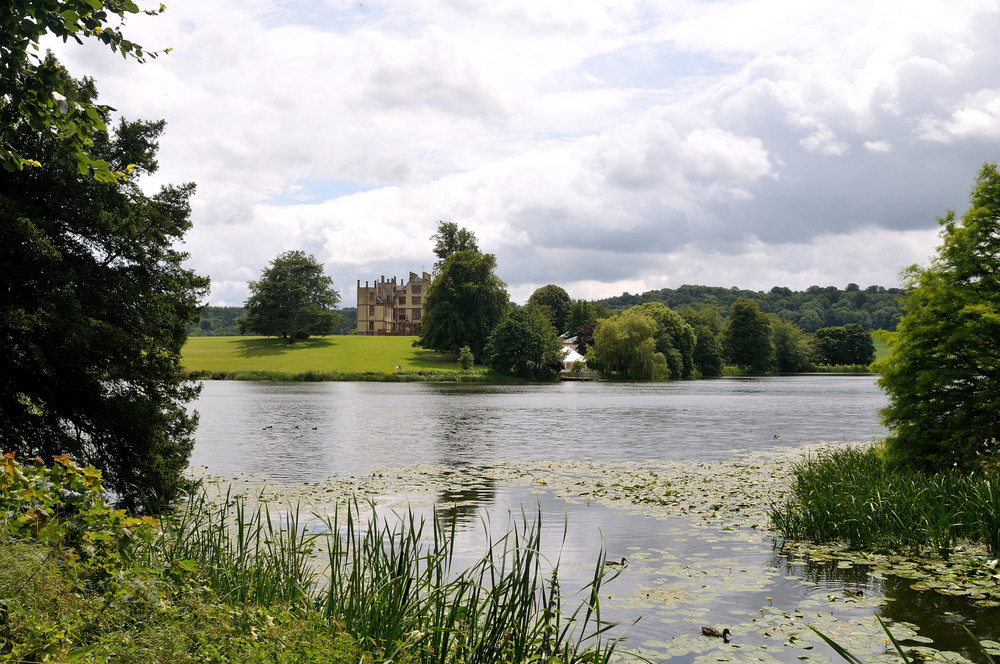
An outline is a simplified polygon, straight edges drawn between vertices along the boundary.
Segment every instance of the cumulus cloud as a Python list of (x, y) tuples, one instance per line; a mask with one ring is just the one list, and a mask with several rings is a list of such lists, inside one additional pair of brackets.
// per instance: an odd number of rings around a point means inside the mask
[(899, 268), (931, 255), (937, 215), (964, 205), (969, 183), (982, 162), (995, 160), (1000, 141), (1000, 96), (994, 78), (1000, 10), (996, 0), (813, 4), (762, 0), (674, 1), (653, 6), (637, 0), (546, 3), (523, 0), (477, 3), (460, 0), (379, 1), (175, 0), (160, 18), (137, 17), (125, 26), (146, 48), (174, 47), (174, 52), (140, 66), (96, 48), (51, 43), (73, 74), (95, 76), (103, 100), (128, 117), (167, 118), (158, 172), (146, 185), (195, 180), (194, 227), (185, 245), (194, 268), (213, 277), (213, 302), (241, 303), (246, 285), (280, 250), (305, 249), (324, 262), (348, 300), (354, 282), (424, 269), (433, 263), (430, 238), (439, 219), (454, 221), (475, 231), (483, 249), (497, 254), (500, 274), (521, 301), (538, 285), (560, 283), (575, 297), (597, 297), (691, 283), (745, 287), (894, 284)]

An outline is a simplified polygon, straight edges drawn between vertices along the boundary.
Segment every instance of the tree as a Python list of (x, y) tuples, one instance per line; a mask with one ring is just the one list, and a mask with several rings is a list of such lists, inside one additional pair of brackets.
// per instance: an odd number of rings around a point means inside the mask
[(722, 328), (720, 316), (714, 307), (708, 307), (697, 311), (689, 306), (685, 305), (678, 309), (678, 312), (693, 329), (696, 339), (695, 346), (692, 352), (692, 359), (696, 370), (704, 377), (713, 377), (722, 375), (723, 369), (723, 353), (720, 339)]
[(587, 356), (588, 364), (609, 375), (620, 378), (633, 379), (648, 379), (661, 378), (667, 375), (667, 367), (666, 360), (662, 354), (656, 352), (654, 338), (657, 328), (656, 322), (648, 315), (637, 310), (631, 309), (600, 321), (594, 333), (594, 344), (589, 350)]
[(550, 313), (549, 321), (560, 335), (567, 331), (567, 322), (573, 303), (567, 292), (559, 286), (550, 284), (535, 290), (529, 298), (527, 304), (529, 306), (547, 306)]
[(540, 312), (532, 308), (511, 309), (490, 335), (486, 350), (486, 365), (500, 373), (510, 373), (517, 376), (542, 378), (553, 375), (550, 365), (562, 362), (562, 345), (553, 326)]
[(817, 353), (820, 362), (832, 365), (855, 365), (859, 364), (868, 365), (874, 360), (875, 350), (871, 335), (860, 324), (851, 323), (840, 327), (830, 327), (818, 329), (815, 333), (817, 341)]
[[(116, 179), (130, 164), (125, 164), (118, 172), (94, 147), (105, 133), (109, 107), (95, 104), (95, 97), (83, 95), (50, 53), (43, 57), (38, 54), (40, 40), (48, 33), (67, 42), (71, 38), (81, 45), (84, 38), (97, 40), (112, 50), (141, 63), (148, 57), (155, 58), (160, 53), (145, 51), (140, 45), (126, 39), (122, 31), (126, 16), (141, 13), (132, 0), (18, 0), (8, 3), (0, 16), (0, 100), (4, 100), (0, 128), (0, 161), (8, 172), (40, 166), (43, 158), (60, 160), (73, 171), (107, 182)], [(47, 142), (56, 141), (58, 149), (15, 140), (27, 130), (47, 135)], [(165, 8), (161, 4), (159, 9), (141, 12), (150, 15), (158, 15)], [(118, 19), (117, 26), (108, 23), (115, 15)]]
[(882, 377), (878, 381), (888, 396), (888, 406), (881, 412), (889, 433), (885, 441), (892, 457), (925, 468), (955, 467), (969, 469), (997, 461), (997, 442), (1000, 438), (1000, 302), (1000, 173), (994, 163), (982, 166), (971, 192), (969, 209), (959, 222), (951, 210), (940, 220), (942, 242), (929, 267), (911, 266), (905, 273), (907, 287), (912, 289), (905, 301), (905, 313), (895, 333), (889, 337), (889, 356), (875, 364)]
[(586, 325), (596, 325), (598, 320), (611, 316), (611, 311), (606, 307), (596, 303), (583, 300), (575, 300), (572, 304), (566, 323), (566, 329), (572, 331)]
[(765, 373), (773, 369), (774, 353), (770, 332), (770, 323), (766, 314), (760, 311), (756, 302), (746, 298), (739, 298), (731, 305), (723, 333), (722, 343), (723, 351), (727, 361), (737, 366), (741, 371), (754, 374)]
[(693, 328), (678, 314), (660, 302), (649, 302), (632, 308), (652, 317), (658, 326), (654, 337), (656, 351), (664, 355), (668, 366), (670, 378), (688, 378), (693, 374), (694, 368), (693, 354), (696, 343), (696, 338)]
[[(137, 184), (138, 177), (157, 170), (156, 153), (164, 122), (121, 122), (114, 132), (95, 132), (91, 155), (111, 165), (134, 164), (134, 179), (105, 182), (80, 174), (77, 167), (55, 158), (64, 148), (61, 138), (24, 122), (3, 130), (12, 154), (37, 154), (40, 165), (3, 174), (0, 184), (0, 344), (0, 450), (48, 459), (66, 452), (104, 472), (105, 484), (125, 505), (151, 507), (173, 499), (186, 485), (183, 475), (192, 449), (196, 417), (185, 407), (199, 392), (196, 384), (185, 379), (179, 358), (189, 323), (197, 322), (200, 304), (208, 291), (209, 280), (183, 268), (186, 255), (176, 249), (191, 224), (189, 200), (195, 185), (166, 186), (149, 196)], [(93, 82), (67, 80), (75, 97), (90, 105), (97, 96)], [(0, 112), (8, 114), (16, 99), (0, 99)]]
[(482, 358), (490, 334), (509, 309), (509, 299), (505, 283), (495, 275), (496, 259), (492, 254), (483, 254), (477, 251), (459, 251), (446, 258), (429, 286), (423, 301), (423, 322), (417, 343), (420, 347), (456, 354), (462, 346), (469, 346), (475, 358)]
[(774, 350), (775, 366), (779, 373), (795, 373), (809, 371), (812, 367), (811, 358), (813, 354), (811, 338), (792, 322), (775, 316), (769, 316), (771, 331), (771, 339)]
[(340, 317), (335, 310), (340, 295), (333, 289), (333, 280), (323, 273), (323, 267), (313, 256), (297, 250), (283, 253), (272, 260), (269, 267), (264, 269), (260, 280), (248, 283), (251, 294), (245, 304), (245, 313), (240, 322), (240, 333), (252, 332), (266, 336), (282, 336), (291, 345), (297, 339), (307, 338), (312, 335), (326, 335), (335, 333)]
[(460, 251), (479, 251), (476, 235), (452, 222), (439, 221), (437, 231), (431, 238), (435, 243), (434, 252), (439, 259), (433, 267), (438, 271), (449, 256)]

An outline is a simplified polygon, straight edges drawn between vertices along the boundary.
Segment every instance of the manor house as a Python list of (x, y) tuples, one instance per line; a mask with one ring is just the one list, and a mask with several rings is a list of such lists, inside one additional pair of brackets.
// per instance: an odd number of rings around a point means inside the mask
[(370, 286), (366, 280), (363, 287), (358, 279), (357, 285), (357, 320), (356, 335), (415, 335), (419, 329), (423, 311), (422, 302), (432, 276), (425, 271), (420, 275), (410, 271), (408, 281), (404, 284), (395, 277), (387, 281), (384, 275)]

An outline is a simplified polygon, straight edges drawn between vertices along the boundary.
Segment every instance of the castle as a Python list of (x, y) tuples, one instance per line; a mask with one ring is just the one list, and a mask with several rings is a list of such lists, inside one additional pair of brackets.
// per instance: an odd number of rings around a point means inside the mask
[(415, 335), (419, 330), (423, 311), (422, 302), (432, 275), (424, 271), (420, 276), (410, 271), (408, 281), (404, 284), (395, 277), (387, 281), (384, 275), (370, 287), (367, 280), (363, 287), (359, 279), (357, 283), (357, 322), (356, 335)]

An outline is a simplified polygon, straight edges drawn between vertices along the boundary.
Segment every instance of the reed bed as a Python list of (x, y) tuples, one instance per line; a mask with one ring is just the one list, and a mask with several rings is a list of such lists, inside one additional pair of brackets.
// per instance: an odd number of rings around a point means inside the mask
[(297, 508), (276, 512), (265, 502), (253, 502), (227, 494), (214, 502), (202, 494), (165, 522), (164, 533), (149, 552), (148, 564), (174, 567), (179, 573), (198, 574), (227, 601), (268, 605), (278, 601), (306, 615), (317, 614), (392, 661), (468, 664), (505, 661), (608, 662), (620, 640), (609, 633), (616, 626), (601, 619), (599, 592), (608, 575), (601, 552), (592, 578), (573, 613), (566, 613), (558, 574), (559, 562), (548, 562), (541, 552), (541, 513), (523, 513), (495, 540), (485, 522), (486, 553), (464, 569), (453, 569), (456, 521), (444, 522), (436, 514), (430, 522), (410, 511), (383, 518), (355, 501), (334, 512), (335, 517), (304, 520)]
[(993, 474), (966, 475), (956, 472), (927, 473), (886, 462), (876, 446), (849, 446), (826, 451), (794, 466), (790, 498), (782, 504), (772, 506), (770, 516), (772, 526), (786, 539), (820, 542), (844, 541), (853, 549), (919, 553), (927, 549), (947, 558), (959, 543), (984, 545), (994, 557), (1000, 555), (1000, 478)]

